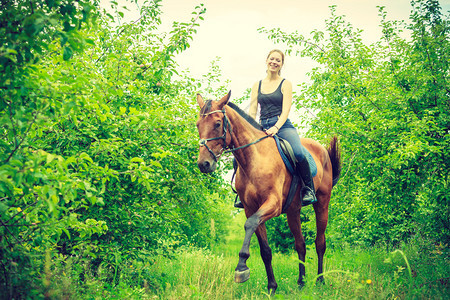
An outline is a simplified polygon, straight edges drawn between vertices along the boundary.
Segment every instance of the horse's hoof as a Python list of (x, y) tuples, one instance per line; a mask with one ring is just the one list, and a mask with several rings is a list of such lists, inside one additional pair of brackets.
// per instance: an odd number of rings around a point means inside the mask
[(277, 289), (277, 284), (273, 285), (275, 286), (269, 287), (268, 286), (268, 291), (271, 296), (274, 296)]
[(247, 269), (243, 271), (235, 271), (235, 282), (238, 283), (242, 283), (246, 281), (250, 278), (250, 269)]
[(319, 276), (321, 277), (318, 277), (316, 281), (316, 285), (323, 285), (325, 284), (325, 280), (324, 280), (323, 276)]

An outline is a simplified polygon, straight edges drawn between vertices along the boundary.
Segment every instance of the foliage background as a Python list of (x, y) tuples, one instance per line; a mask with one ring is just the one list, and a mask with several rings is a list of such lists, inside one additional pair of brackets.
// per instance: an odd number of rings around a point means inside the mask
[[(32, 1), (1, 1), (0, 28), (0, 286), (4, 298), (51, 297), (49, 273), (70, 274), (81, 284), (86, 283), (86, 274), (101, 274), (106, 284), (117, 286), (125, 269), (140, 272), (163, 256), (169, 259), (186, 245), (208, 249), (223, 242), (227, 234), (232, 196), (220, 173), (205, 176), (196, 169), (197, 137), (195, 126), (197, 109), (192, 96), (199, 92), (219, 97), (225, 93), (227, 81), (222, 78), (218, 61), (213, 61), (209, 73), (197, 79), (179, 71), (175, 56), (188, 48), (205, 13), (203, 5), (196, 7), (189, 23), (175, 22), (169, 32), (160, 32), (161, 0), (145, 1), (138, 20), (118, 26), (114, 17), (91, 1), (36, 0)], [(320, 66), (310, 72), (312, 83), (305, 83), (295, 98), (296, 105), (309, 111), (303, 122), (310, 128), (308, 135), (327, 144), (332, 135), (339, 135), (344, 165), (342, 179), (333, 191), (328, 237), (329, 244), (374, 245), (379, 243), (394, 247), (413, 238), (422, 237), (440, 245), (449, 243), (449, 89), (448, 85), (449, 37), (448, 17), (441, 13), (438, 1), (412, 1), (411, 23), (388, 21), (383, 7), (379, 10), (383, 39), (371, 45), (365, 45), (356, 29), (332, 8), (325, 32), (314, 31), (308, 38), (297, 32), (287, 33), (279, 29), (259, 29), (272, 40), (285, 46), (288, 54), (312, 57)], [(269, 234), (280, 251), (289, 252), (292, 242), (282, 217), (270, 223)], [(314, 220), (306, 207), (302, 215), (307, 242), (311, 246), (314, 236)], [(146, 282), (134, 282), (142, 285), (163, 280), (146, 273)], [(112, 5), (118, 17), (124, 17), (120, 7)]]
[(133, 23), (115, 26), (113, 17), (88, 1), (74, 3), (63, 1), (2, 2), (1, 67), (0, 77), (1, 97), (0, 188), (1, 236), (0, 240), (1, 290), (9, 290), (9, 298), (23, 295), (30, 286), (38, 293), (42, 292), (39, 275), (44, 267), (45, 255), (76, 258), (74, 264), (86, 263), (111, 269), (110, 280), (115, 280), (124, 261), (150, 261), (159, 255), (170, 255), (176, 247), (192, 243), (202, 248), (222, 240), (228, 215), (223, 216), (224, 198), (228, 200), (229, 190), (224, 188), (220, 173), (209, 176), (200, 175), (195, 162), (197, 153), (196, 132), (193, 126), (197, 113), (191, 99), (195, 92), (211, 88), (211, 82), (218, 81), (214, 69), (208, 78), (196, 79), (182, 73), (177, 81), (171, 78), (177, 72), (174, 57), (189, 46), (205, 11), (202, 5), (196, 8), (189, 23), (174, 23), (171, 32), (161, 33), (157, 30), (160, 23), (160, 1), (147, 1), (141, 8), (141, 17)]

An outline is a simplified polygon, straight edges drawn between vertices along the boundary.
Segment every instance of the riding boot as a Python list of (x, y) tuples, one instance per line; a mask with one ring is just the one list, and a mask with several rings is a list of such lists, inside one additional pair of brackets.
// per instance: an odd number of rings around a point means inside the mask
[(244, 208), (244, 207), (238, 196), (237, 195), (234, 203), (234, 207), (239, 208)]
[(315, 195), (314, 181), (311, 175), (310, 168), (309, 164), (306, 158), (301, 161), (297, 163), (297, 170), (303, 181), (305, 186), (303, 188), (301, 192), (303, 196), (302, 201), (302, 206), (305, 206), (317, 202), (317, 199)]

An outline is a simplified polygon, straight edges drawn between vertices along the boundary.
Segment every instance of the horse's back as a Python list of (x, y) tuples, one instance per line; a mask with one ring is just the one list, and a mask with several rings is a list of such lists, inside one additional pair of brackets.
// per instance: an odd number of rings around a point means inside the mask
[(308, 151), (313, 157), (316, 164), (319, 164), (318, 167), (319, 168), (319, 165), (324, 166), (330, 160), (327, 149), (322, 145), (316, 141), (312, 139), (308, 138), (301, 138), (301, 142), (302, 144)]
[(314, 178), (314, 183), (317, 190), (327, 191), (325, 192), (330, 194), (332, 186), (332, 166), (330, 158), (327, 149), (322, 145), (316, 141), (312, 139), (308, 138), (301, 138), (302, 145), (306, 148), (313, 158), (316, 164), (317, 168), (317, 174)]

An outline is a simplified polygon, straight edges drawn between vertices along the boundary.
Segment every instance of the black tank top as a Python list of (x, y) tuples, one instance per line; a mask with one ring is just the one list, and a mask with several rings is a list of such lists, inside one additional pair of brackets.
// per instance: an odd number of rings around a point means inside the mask
[(262, 81), (259, 82), (258, 95), (258, 102), (261, 106), (260, 119), (266, 119), (272, 117), (281, 115), (282, 110), (283, 96), (281, 89), (283, 83), (285, 79), (283, 79), (278, 87), (274, 92), (267, 94), (263, 94), (261, 91), (261, 87)]

